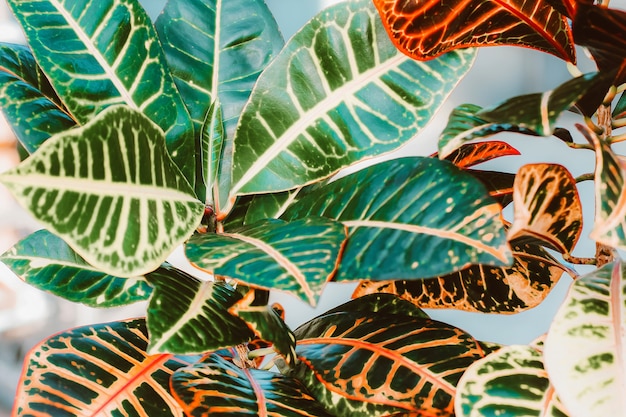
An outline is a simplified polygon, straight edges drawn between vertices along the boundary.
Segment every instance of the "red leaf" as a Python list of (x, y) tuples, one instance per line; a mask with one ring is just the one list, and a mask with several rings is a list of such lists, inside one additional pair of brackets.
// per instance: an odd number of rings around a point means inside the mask
[(454, 49), (476, 46), (503, 45), (514, 45), (532, 48), (544, 51), (571, 62), (576, 61), (571, 31), (565, 18), (546, 0), (373, 0), (392, 41), (404, 53), (416, 59), (429, 59)]

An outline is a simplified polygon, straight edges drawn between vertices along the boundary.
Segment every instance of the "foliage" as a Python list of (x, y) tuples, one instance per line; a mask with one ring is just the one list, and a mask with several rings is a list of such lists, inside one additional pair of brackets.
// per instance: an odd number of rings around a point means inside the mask
[[(626, 97), (616, 98), (626, 80), (626, 13), (584, 0), (417, 2), (413, 0), (349, 0), (322, 11), (286, 43), (263, 0), (170, 0), (154, 24), (136, 1), (7, 0), (27, 37), (29, 47), (0, 44), (0, 106), (29, 157), (0, 179), (44, 227), (2, 254), (1, 260), (27, 283), (65, 298), (96, 307), (112, 307), (148, 300), (146, 318), (74, 328), (45, 340), (28, 354), (14, 409), (14, 415), (172, 415), (373, 416), (396, 415), (442, 416), (519, 415), (597, 416), (626, 414), (624, 269), (615, 251), (626, 248), (626, 165), (613, 146), (624, 139)], [(534, 48), (574, 63), (576, 44), (589, 48), (599, 71), (578, 75), (553, 90), (515, 97), (487, 109), (468, 103), (455, 109), (439, 139), (438, 155), (392, 159), (334, 177), (342, 170), (398, 148), (420, 133), (472, 65), (476, 47), (507, 44)], [(520, 312), (540, 304), (565, 271), (576, 280), (542, 344), (503, 347), (479, 340), (461, 329), (429, 318), (422, 308), (448, 308), (499, 314)], [(504, 131), (526, 136), (547, 136), (596, 155), (595, 173), (574, 178), (563, 164), (533, 163), (515, 173), (480, 170), (477, 164), (519, 152), (506, 142), (489, 138)], [(269, 291), (282, 291), (315, 306), (329, 282), (358, 282), (353, 300), (291, 330), (280, 307), (269, 305)], [(594, 254), (582, 259), (572, 256), (581, 236), (583, 209), (577, 185), (587, 179), (595, 182)], [(213, 278), (199, 279), (166, 262), (173, 250), (182, 245), (188, 261)], [(558, 127), (560, 115), (574, 107), (580, 112), (579, 136)], [(593, 263), (598, 269), (580, 278), (569, 263)], [(512, 204), (513, 218), (507, 221), (502, 209)]]

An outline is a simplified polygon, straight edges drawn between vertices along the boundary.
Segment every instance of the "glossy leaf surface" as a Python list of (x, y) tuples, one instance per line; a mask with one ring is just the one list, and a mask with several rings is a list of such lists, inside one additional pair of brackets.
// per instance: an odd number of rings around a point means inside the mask
[(575, 281), (553, 320), (545, 344), (545, 357), (546, 367), (558, 395), (573, 417), (611, 415), (626, 415), (626, 398), (624, 394), (626, 387), (626, 338), (625, 334), (626, 314), (626, 282), (622, 265), (620, 261), (606, 265)]
[(430, 120), (434, 113), (469, 68), (474, 58), (474, 51), (456, 52), (428, 63), (418, 62), (400, 54), (387, 37), (371, 0), (357, 0), (338, 4), (324, 10), (297, 33), (260, 77), (242, 116), (235, 138), (232, 195), (282, 191), (317, 181), (359, 161), (393, 150), (410, 139)]
[(221, 103), (227, 136), (232, 137), (242, 109), (260, 73), (280, 50), (284, 42), (271, 13), (263, 0), (168, 0), (155, 25), (164, 49), (173, 77), (198, 130), (203, 124), (211, 104), (217, 101)]
[(266, 371), (255, 369), (242, 369), (216, 355), (210, 355), (201, 362), (178, 370), (172, 378), (172, 386), (176, 397), (187, 415), (194, 417), (214, 415), (233, 416), (247, 416), (298, 417), (331, 417), (324, 410), (324, 408), (309, 395), (303, 385), (297, 379)]
[(144, 319), (81, 327), (54, 336), (35, 347), (28, 355), (14, 407), (14, 414), (21, 415), (74, 416), (79, 417), (89, 416), (100, 417), (119, 415), (178, 417), (182, 416), (182, 410), (169, 391), (170, 378), (176, 369), (190, 364), (187, 359), (168, 355), (146, 355), (148, 339)]
[(0, 43), (0, 107), (4, 115), (11, 126), (17, 138), (27, 151), (32, 153), (46, 140), (53, 135), (73, 127), (76, 123), (64, 108), (62, 103), (38, 66), (30, 50), (26, 46)]
[(501, 157), (505, 156), (520, 155), (520, 152), (509, 144), (501, 141), (486, 141), (488, 142), (468, 143), (463, 145), (448, 155), (445, 159), (462, 168), (466, 168)]
[(367, 168), (337, 180), (310, 193), (288, 209), (283, 217), (287, 219), (304, 218), (311, 215), (319, 215), (340, 221), (349, 228), (349, 237), (336, 280), (340, 281), (360, 279), (411, 279), (431, 277), (452, 272), (474, 263), (503, 265), (511, 261), (498, 204), (490, 198), (484, 186), (469, 174), (444, 161), (420, 157), (391, 160)]
[(540, 417), (567, 417), (568, 415), (555, 393), (544, 367), (541, 353), (529, 346), (513, 345), (504, 347), (471, 365), (467, 370), (459, 382), (455, 407), (457, 417), (482, 417), (487, 415), (517, 417), (535, 416)]
[(160, 271), (156, 271), (147, 276), (148, 282), (155, 288), (149, 304), (147, 321), (150, 338), (148, 350), (149, 354), (164, 353), (198, 354), (244, 343), (252, 339), (253, 334), (242, 320), (227, 312), (242, 296), (224, 282), (202, 281), (175, 268), (171, 267)]
[(575, 61), (575, 52), (571, 33), (565, 17), (561, 15), (545, 0), (530, 1), (520, 0), (497, 0), (493, 1), (475, 0), (454, 1), (450, 0), (436, 1), (401, 0), (374, 0), (391, 38), (401, 51), (416, 59), (428, 59), (454, 49), (472, 46), (509, 45), (529, 47), (553, 54), (567, 61)]
[(191, 263), (203, 270), (238, 280), (252, 286), (289, 292), (296, 295), (306, 302), (315, 305), (327, 281), (333, 277), (336, 271), (340, 254), (345, 242), (346, 234), (344, 226), (337, 222), (327, 219), (313, 216), (305, 219), (288, 222), (272, 219), (265, 220), (229, 233), (194, 235), (186, 245), (186, 254)]
[(148, 299), (152, 290), (143, 276), (128, 278), (120, 278), (106, 274), (88, 264), (61, 239), (53, 234), (45, 230), (40, 230), (22, 240), (1, 256), (0, 260), (25, 282), (38, 288), (74, 302), (78, 302), (93, 307), (114, 307)]
[(167, 153), (162, 131), (142, 114), (121, 106), (107, 109), (83, 127), (59, 134), (49, 140), (30, 158), (15, 168), (2, 174), (0, 178), (22, 205), (53, 232), (62, 238), (89, 263), (110, 274), (124, 277), (141, 275), (158, 268), (173, 249), (184, 241), (197, 226), (204, 211), (204, 205), (196, 200), (193, 191)]
[(563, 166), (555, 164), (531, 164), (521, 167), (516, 176), (514, 192), (514, 221), (508, 233), (509, 240), (529, 236), (542, 240), (550, 247), (564, 254), (569, 254), (575, 246), (582, 232), (583, 210), (575, 180), (569, 171)]
[(589, 236), (596, 241), (615, 248), (626, 249), (626, 163), (623, 158), (614, 152), (609, 144), (590, 130), (582, 127), (578, 127), (595, 149), (596, 167), (594, 180), (596, 185), (595, 190), (595, 211), (596, 215), (593, 230)]
[(484, 355), (482, 350), (471, 336), (451, 326), (428, 319), (400, 315), (363, 313), (338, 313), (322, 316), (307, 323), (295, 331), (298, 341), (297, 352), (302, 364), (290, 372), (302, 380), (314, 396), (336, 415), (351, 416), (378, 416), (412, 412), (416, 414), (447, 416), (453, 415), (454, 397), (458, 380), (468, 366)]
[(415, 317), (430, 318), (422, 309), (416, 307), (414, 304), (394, 295), (381, 293), (366, 295), (356, 298), (325, 312), (324, 315), (345, 312), (358, 312), (367, 313), (390, 314), (404, 315), (408, 317)]
[(492, 108), (483, 109), (479, 106), (468, 104), (460, 106), (452, 112), (448, 124), (439, 138), (439, 157), (444, 158), (463, 144), (473, 139), (486, 137), (504, 131), (510, 131), (539, 136), (549, 136), (555, 131), (557, 119), (560, 115), (571, 108), (587, 91), (598, 83), (601, 77), (596, 73), (590, 73), (570, 80), (550, 91), (519, 96), (507, 100)]
[(206, 204), (219, 211), (219, 175), (220, 161), (223, 155), (224, 143), (226, 135), (221, 104), (217, 101), (212, 104), (208, 111), (200, 132), (200, 164), (202, 172), (202, 183), (204, 187), (201, 193)]
[(124, 104), (135, 110), (143, 113), (156, 123), (166, 134), (168, 150), (190, 183), (195, 179), (195, 160), (188, 157), (194, 150), (191, 121), (166, 65), (162, 50), (150, 18), (136, 0), (67, 1), (59, 0), (9, 0), (8, 3), (24, 31), (29, 44), (40, 66), (71, 113), (80, 124), (85, 124), (107, 107), (117, 104)]
[(353, 297), (360, 297), (366, 294), (383, 293), (394, 294), (413, 303), (420, 308), (450, 308), (474, 312), (506, 314), (517, 313), (536, 306), (542, 302), (559, 280), (563, 272), (563, 268), (548, 252), (538, 245), (529, 243), (512, 242), (514, 261), (512, 267), (490, 267), (482, 265), (473, 265), (460, 271), (440, 277), (416, 280), (364, 281), (354, 290)]

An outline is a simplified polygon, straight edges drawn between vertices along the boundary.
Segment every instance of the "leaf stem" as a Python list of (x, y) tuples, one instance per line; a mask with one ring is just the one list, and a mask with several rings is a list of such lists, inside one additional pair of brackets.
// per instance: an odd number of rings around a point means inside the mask
[(587, 174), (583, 174), (575, 178), (575, 182), (578, 183), (586, 181), (592, 181), (596, 178), (595, 177), (593, 173), (585, 173)]
[(567, 262), (578, 265), (596, 265), (596, 258), (575, 257), (570, 254), (563, 254), (563, 259)]

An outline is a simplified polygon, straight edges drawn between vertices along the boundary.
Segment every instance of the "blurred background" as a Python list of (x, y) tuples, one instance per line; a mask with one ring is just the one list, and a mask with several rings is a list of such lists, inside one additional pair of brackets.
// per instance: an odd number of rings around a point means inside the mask
[[(12, 405), (24, 355), (36, 343), (53, 333), (75, 326), (143, 315), (145, 305), (113, 310), (96, 310), (66, 302), (25, 285), (0, 263), (0, 376), (0, 417), (7, 416)], [(512, 96), (552, 89), (570, 77), (565, 63), (551, 56), (527, 49), (507, 47), (481, 49), (474, 67), (441, 110), (438, 117), (412, 142), (393, 155), (429, 155), (435, 151), (437, 137), (446, 122), (448, 113), (457, 105), (469, 102), (483, 106), (490, 106)], [(448, 311), (429, 311), (432, 317), (460, 326), (479, 339), (502, 343), (527, 343), (545, 332), (572, 279), (564, 275), (559, 284), (543, 304), (525, 313), (509, 316), (491, 316)], [(529, 162), (561, 162), (572, 151), (557, 140), (509, 135), (510, 142), (522, 152), (523, 157), (509, 157), (487, 164), (483, 168), (514, 172), (522, 165)], [(40, 227), (18, 207), (6, 190), (0, 187), (0, 254), (21, 239)], [(265, 0), (273, 11), (286, 39), (321, 9), (339, 1), (335, 0)], [(279, 301), (286, 308), (288, 324), (293, 327), (311, 317), (349, 299), (355, 285), (329, 284), (336, 288), (325, 292), (318, 308), (314, 310), (291, 297), (279, 297)], [(18, 162), (14, 137), (4, 121), (0, 119), (0, 173)], [(0, 41), (18, 43), (23, 42), (21, 30), (8, 11), (5, 0), (0, 0)], [(568, 167), (575, 176), (593, 170), (593, 154), (578, 151)], [(156, 18), (164, 4), (165, 0), (143, 0), (143, 4), (152, 17)], [(593, 256), (594, 245), (584, 241), (573, 254), (580, 256)], [(582, 199), (593, 199), (593, 189), (586, 182), (581, 188)], [(581, 64), (584, 71), (591, 71), (594, 67), (589, 62)], [(177, 252), (171, 259), (179, 263), (181, 254)], [(561, 124), (566, 125), (574, 119), (566, 116)], [(623, 5), (626, 1), (620, 0), (611, 5)]]

